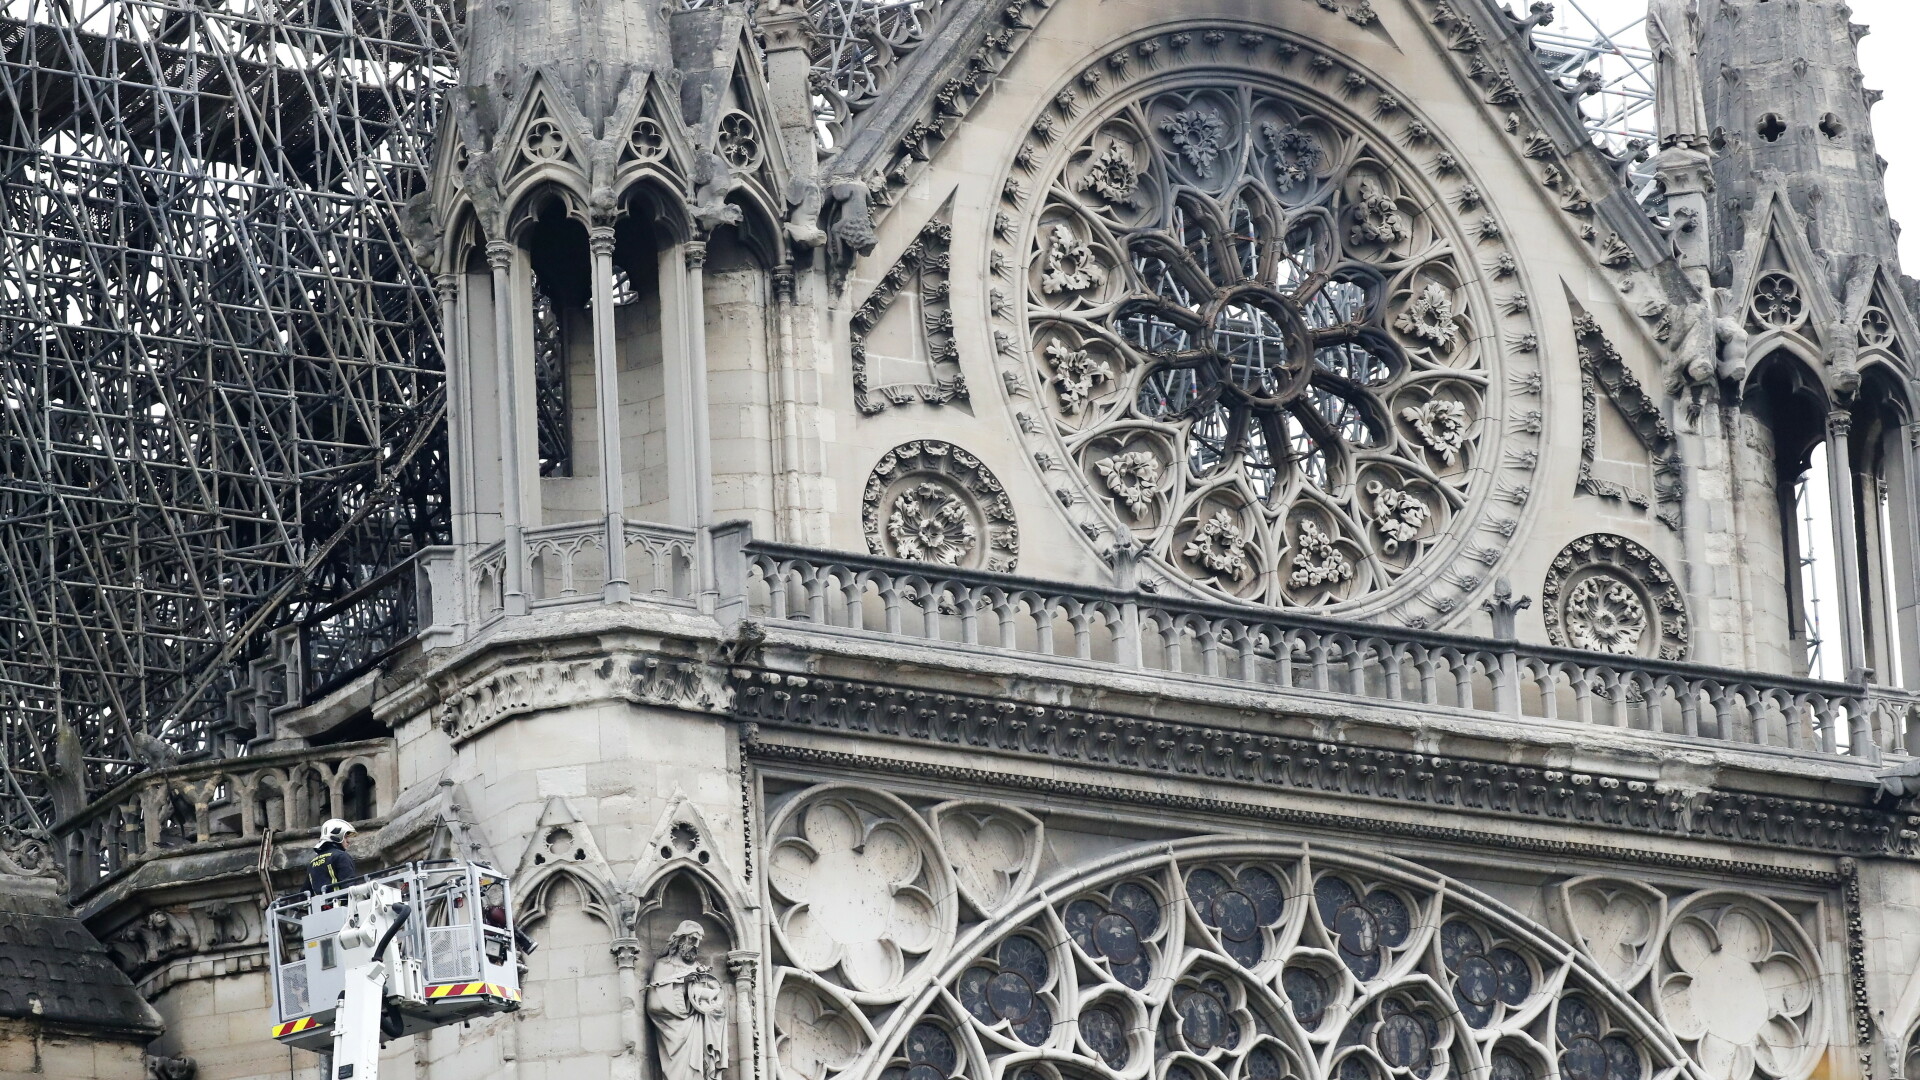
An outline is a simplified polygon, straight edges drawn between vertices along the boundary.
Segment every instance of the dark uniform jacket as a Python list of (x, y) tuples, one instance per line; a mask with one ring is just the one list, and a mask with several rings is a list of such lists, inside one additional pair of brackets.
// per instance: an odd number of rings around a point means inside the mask
[(358, 876), (357, 868), (354, 860), (341, 843), (334, 841), (327, 841), (316, 847), (308, 869), (309, 891), (314, 894), (327, 892)]

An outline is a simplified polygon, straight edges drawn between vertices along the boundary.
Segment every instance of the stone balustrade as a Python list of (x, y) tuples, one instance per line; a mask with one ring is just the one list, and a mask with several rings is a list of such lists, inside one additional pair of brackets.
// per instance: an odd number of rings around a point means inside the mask
[(64, 856), (70, 890), (79, 896), (157, 858), (227, 846), (257, 844), (264, 832), (295, 833), (314, 829), (331, 816), (358, 822), (385, 817), (396, 794), (393, 741), (380, 739), (175, 765), (138, 773), (98, 796), (81, 812), (53, 826), (53, 837)]
[[(1861, 683), (1841, 683), (1399, 627), (1342, 621), (1302, 613), (1159, 595), (1154, 590), (1065, 583), (753, 540), (745, 524), (734, 523), (702, 536), (694, 529), (629, 523), (626, 530), (633, 598), (712, 611), (726, 621), (751, 618), (851, 640), (938, 644), (942, 649), (1013, 655), (1094, 669), (1141, 671), (1404, 707), (1459, 710), (1523, 721), (1599, 727), (1681, 740), (1709, 740), (1798, 754), (1847, 755), (1870, 761), (1905, 755), (1920, 733), (1920, 693)], [(600, 582), (579, 568), (605, 527), (591, 523), (528, 532), (528, 580), (543, 590), (529, 600), (535, 608), (600, 602)], [(471, 626), (479, 628), (499, 617), (500, 545), (492, 545), (471, 560), (469, 580), (479, 584)], [(1511, 628), (1515, 609), (1491, 602), (1496, 627)], [(1137, 578), (1131, 567), (1120, 567), (1116, 580)]]
[[(523, 579), (529, 592), (529, 608), (534, 610), (602, 602), (607, 579), (606, 522), (595, 521), (560, 524), (527, 530), (523, 535)], [(627, 523), (624, 538), (628, 580), (633, 598), (692, 606), (696, 597), (696, 533), (695, 529), (648, 523)], [(497, 542), (478, 549), (469, 563), (470, 609), (477, 624), (497, 618), (504, 612), (505, 544)]]
[(746, 544), (747, 613), (770, 622), (804, 623), (814, 630), (844, 635), (930, 642), (1103, 667), (1179, 674), (1398, 705), (1460, 709), (1530, 720), (1556, 721), (1813, 753), (1846, 754), (1870, 759), (1905, 753), (1920, 716), (1920, 695), (1888, 688), (1830, 683), (1689, 664), (1318, 618), (1289, 612), (1158, 597), (1149, 592), (1059, 583), (763, 543)]

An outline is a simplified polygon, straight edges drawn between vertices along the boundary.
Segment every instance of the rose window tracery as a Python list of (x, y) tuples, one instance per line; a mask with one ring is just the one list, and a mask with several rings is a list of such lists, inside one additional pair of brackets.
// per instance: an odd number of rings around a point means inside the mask
[(1034, 201), (1025, 258), (1032, 379), (1092, 505), (1105, 513), (1114, 537), (1130, 535), (1191, 583), (1231, 597), (1285, 605), (1334, 605), (1362, 599), (1414, 574), (1443, 568), (1433, 553), (1459, 539), (1482, 467), (1482, 446), (1497, 436), (1490, 345), (1480, 326), (1496, 318), (1446, 200), (1388, 143), (1329, 105), (1284, 92), (1206, 81), (1116, 98), (1105, 112), (1088, 114), (1047, 172), (1046, 198)]
[[(1756, 1043), (1752, 1053), (1701, 1057), (1717, 1080), (1805, 1080), (1800, 1067), (1825, 1046), (1812, 954), (1781, 912), (1733, 894), (1703, 893), (1678, 914), (1689, 929), (1664, 947), (1651, 1004), (1605, 975), (1543, 927), (1456, 882), (1408, 864), (1331, 848), (1218, 837), (1199, 837), (1092, 858), (1078, 870), (1021, 885), (1004, 914), (972, 925), (914, 969), (906, 995), (864, 993), (827, 966), (777, 967), (783, 995), (813, 1002), (782, 1014), (790, 1024), (837, 1014), (868, 1018), (872, 1049), (824, 1080), (1432, 1080), (1480, 1074), (1498, 1080), (1644, 1080), (1698, 1074), (1685, 1060), (1682, 1046)], [(851, 805), (870, 816), (886, 808), (880, 799), (863, 804), (836, 785), (800, 801), (803, 816)], [(806, 835), (804, 821), (783, 809), (774, 836)], [(860, 1037), (850, 1026), (820, 1060)], [(796, 961), (776, 933), (777, 966)], [(773, 926), (786, 919), (776, 892)]]

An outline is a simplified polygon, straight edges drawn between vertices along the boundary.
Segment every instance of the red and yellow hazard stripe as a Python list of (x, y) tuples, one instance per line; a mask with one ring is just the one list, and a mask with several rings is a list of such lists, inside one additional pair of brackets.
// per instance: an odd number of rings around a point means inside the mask
[(522, 1000), (520, 991), (503, 985), (483, 982), (472, 982), (468, 983), (449, 984), (427, 987), (426, 996), (428, 1000), (477, 996), (487, 996), (513, 1001)]
[(318, 1026), (318, 1021), (313, 1015), (295, 1020), (274, 1025), (272, 1029), (272, 1037), (277, 1039), (287, 1035), (297, 1034)]

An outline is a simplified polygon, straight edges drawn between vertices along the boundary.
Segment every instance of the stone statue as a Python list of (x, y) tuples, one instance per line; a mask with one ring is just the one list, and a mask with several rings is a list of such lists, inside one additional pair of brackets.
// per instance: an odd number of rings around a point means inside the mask
[(699, 954), (704, 932), (698, 923), (689, 919), (679, 924), (653, 968), (646, 990), (646, 1012), (655, 1030), (662, 1080), (718, 1080), (728, 1063), (727, 1019), (721, 983)]
[(1656, 111), (1661, 147), (1705, 148), (1709, 130), (1699, 64), (1702, 31), (1699, 0), (1650, 0), (1646, 29), (1649, 44), (1656, 61)]
[(1738, 384), (1744, 383), (1749, 367), (1750, 336), (1741, 318), (1730, 289), (1715, 289), (1715, 335), (1718, 346), (1717, 374), (1722, 379)]

